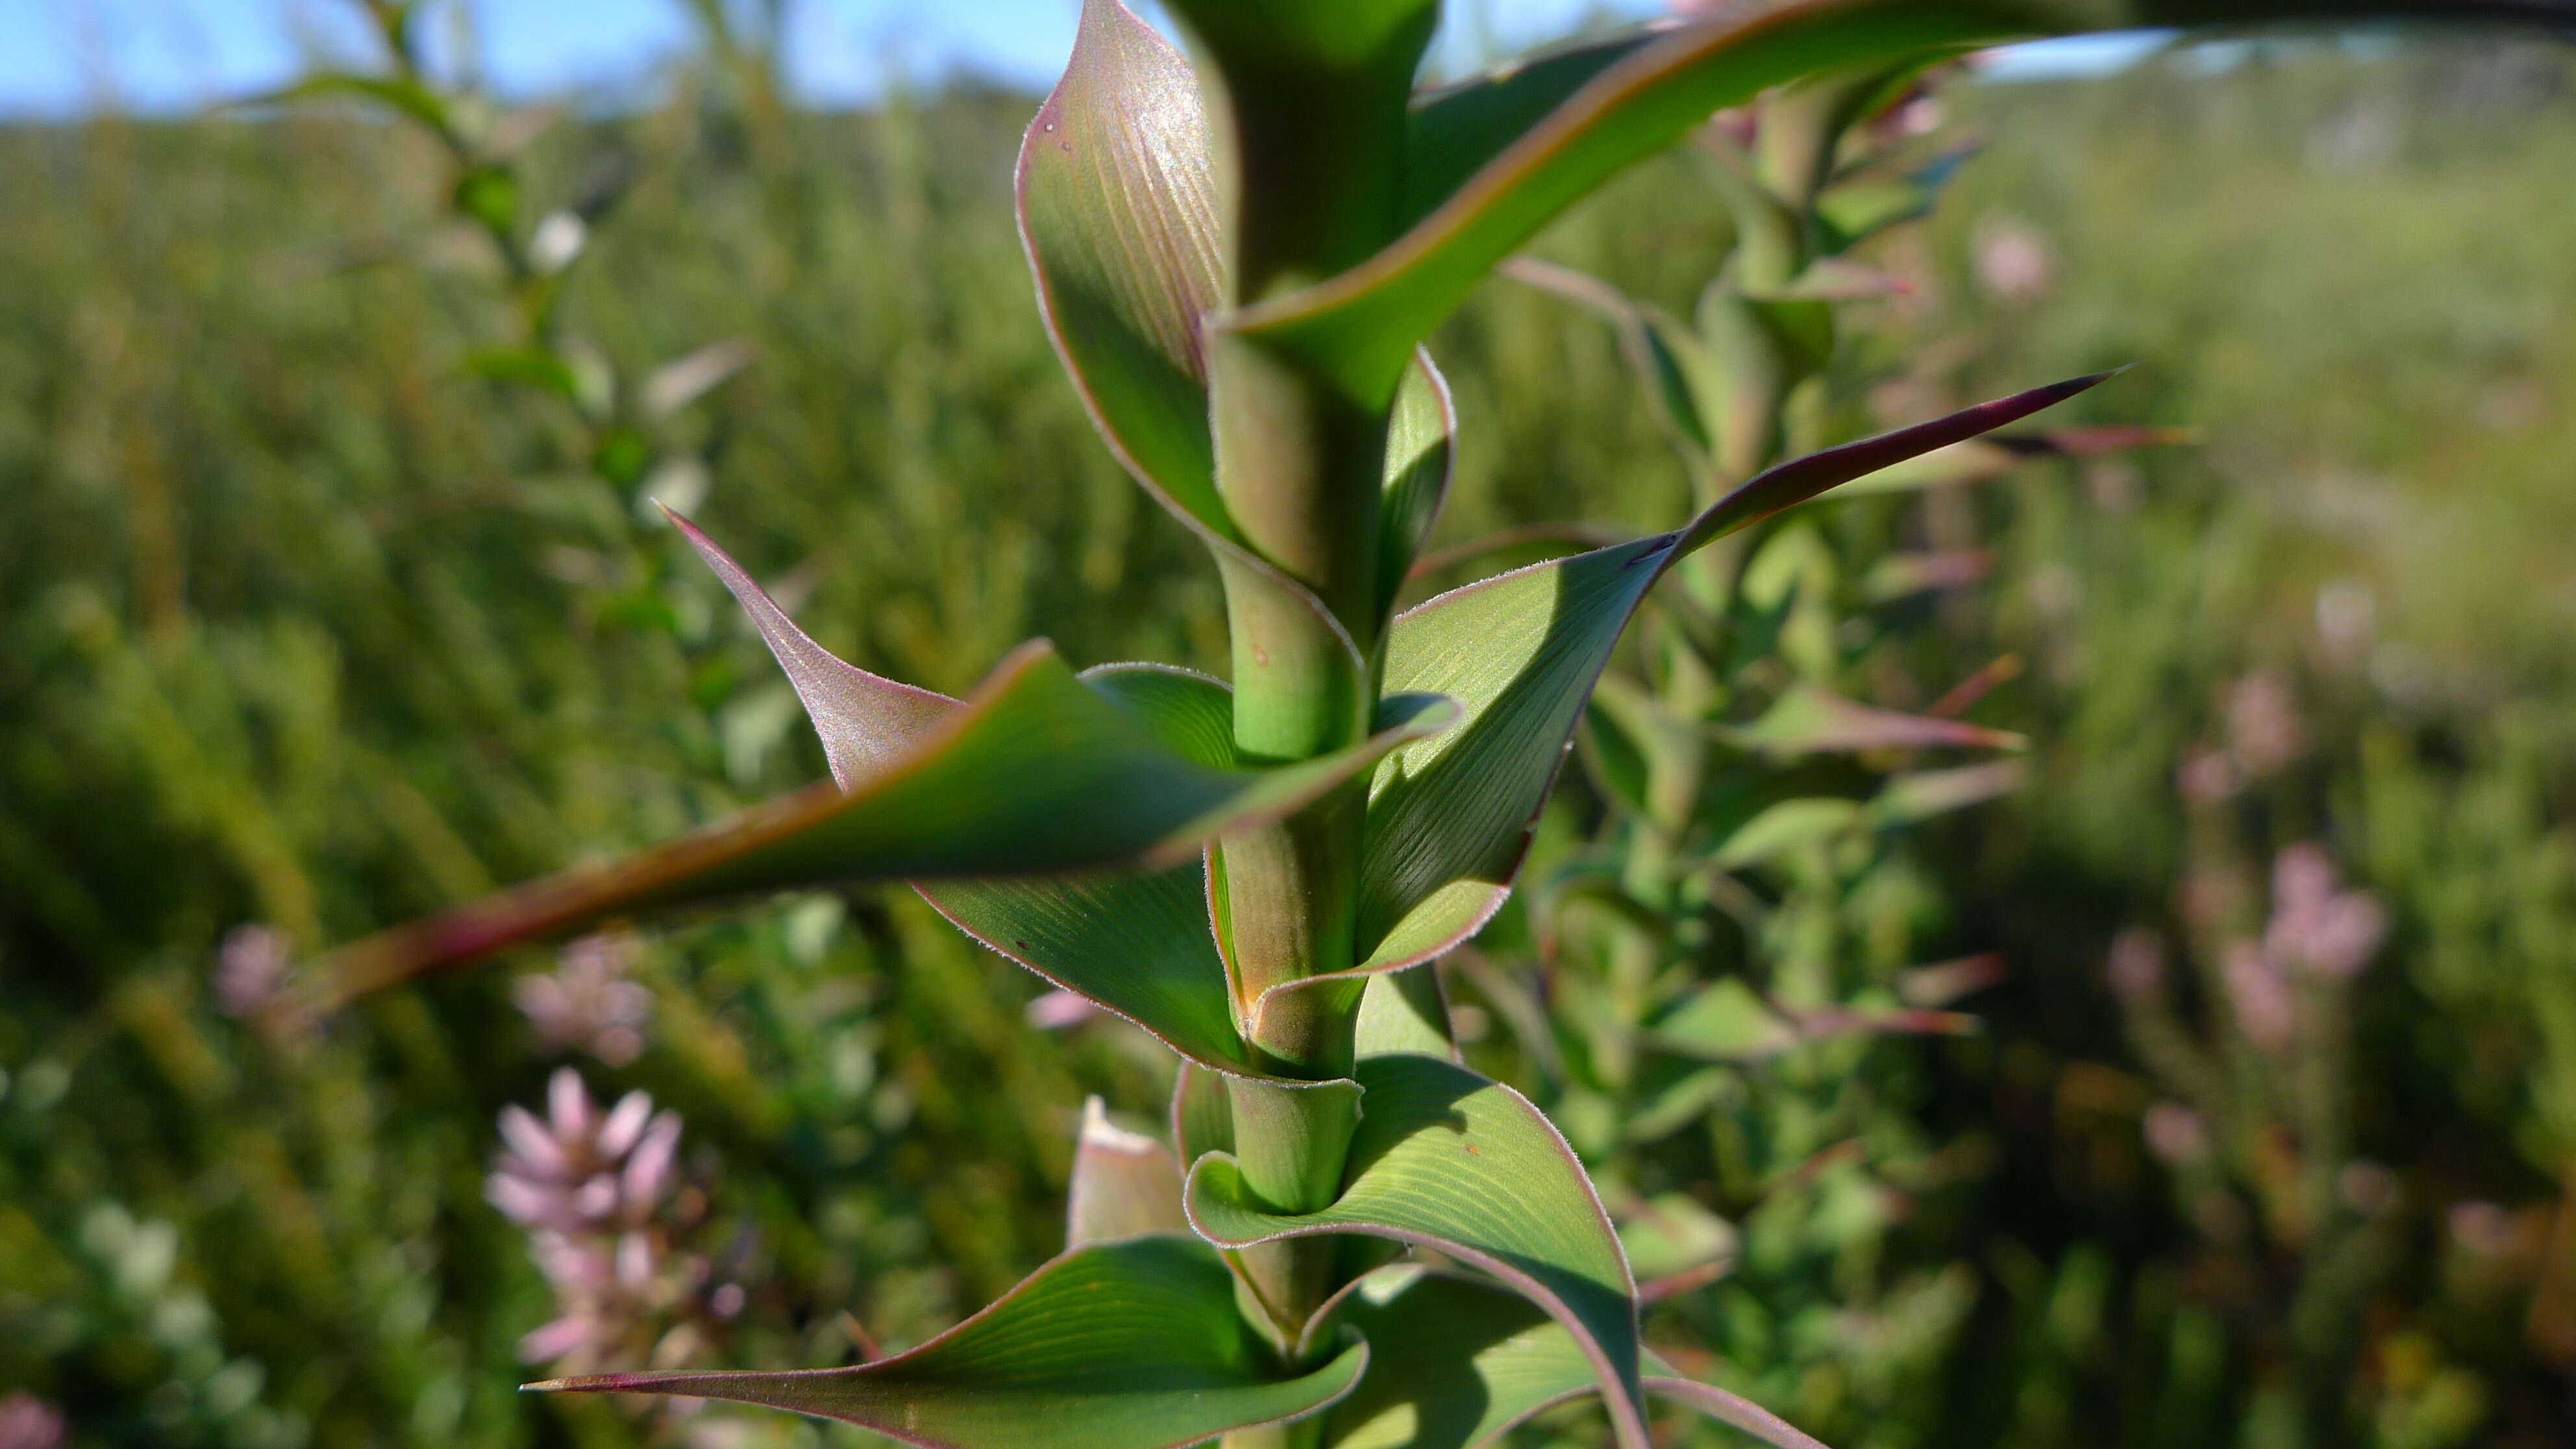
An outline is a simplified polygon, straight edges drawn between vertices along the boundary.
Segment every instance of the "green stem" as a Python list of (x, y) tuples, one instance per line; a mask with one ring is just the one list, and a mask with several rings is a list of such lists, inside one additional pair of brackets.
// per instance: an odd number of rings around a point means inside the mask
[[(1365, 733), (1376, 690), (1365, 656), (1378, 635), (1374, 587), (1386, 417), (1351, 406), (1247, 343), (1221, 337), (1212, 349), (1211, 372), (1220, 477), (1246, 538), (1297, 587), (1238, 561), (1225, 569), (1233, 644), (1237, 746), (1256, 759), (1299, 760), (1354, 742)], [(1238, 1015), (1263, 1064), (1285, 1075), (1326, 1082), (1351, 1070), (1357, 993), (1328, 989), (1266, 992), (1353, 964), (1366, 783), (1355, 781), (1282, 822), (1224, 842), (1221, 847)], [(1239, 1083), (1233, 1093), (1236, 1142), (1250, 1188), (1272, 1208), (1293, 1213), (1319, 1210), (1336, 1196), (1356, 1110), (1355, 1093), (1267, 1088)], [(1283, 1338), (1291, 1338), (1334, 1289), (1330, 1239), (1305, 1239), (1246, 1249), (1240, 1266)]]
[[(1375, 583), (1387, 415), (1355, 405), (1251, 343), (1219, 333), (1209, 357), (1218, 466), (1230, 509), (1251, 545), (1289, 581), (1238, 561), (1224, 570), (1234, 648), (1236, 743), (1252, 759), (1302, 760), (1353, 743), (1365, 733), (1376, 690), (1365, 659), (1377, 636)], [(1239, 1009), (1248, 1012), (1265, 990), (1352, 965), (1364, 795), (1355, 783), (1282, 823), (1223, 844)], [(1300, 1075), (1336, 1076), (1347, 1070), (1348, 1023), (1301, 997), (1253, 1023), (1257, 1046)]]
[[(1237, 558), (1221, 564), (1232, 634), (1235, 742), (1250, 760), (1287, 763), (1348, 746), (1367, 734), (1376, 703), (1381, 502), (1390, 407), (1362, 402), (1219, 323), (1210, 333), (1206, 359), (1218, 482), (1243, 540), (1268, 568)], [(1295, 8), (1184, 0), (1176, 7), (1206, 57), (1207, 108), (1219, 134), (1231, 299), (1239, 305), (1334, 274), (1376, 252), (1398, 230), (1402, 146), (1412, 78), (1438, 12), (1431, 5), (1369, 36), (1299, 20)], [(1350, 1074), (1359, 992), (1335, 986), (1281, 990), (1354, 965), (1366, 783), (1354, 781), (1280, 823), (1220, 843), (1218, 866), (1236, 1010), (1258, 1061), (1277, 1074), (1329, 1084)], [(1239, 1081), (1230, 1085), (1236, 1150), (1249, 1190), (1275, 1212), (1314, 1213), (1337, 1198), (1359, 1107), (1356, 1086), (1274, 1087)], [(1332, 1238), (1261, 1244), (1236, 1255), (1243, 1282), (1287, 1344), (1337, 1286)], [(1232, 1449), (1282, 1449), (1315, 1441), (1311, 1424), (1228, 1435)]]

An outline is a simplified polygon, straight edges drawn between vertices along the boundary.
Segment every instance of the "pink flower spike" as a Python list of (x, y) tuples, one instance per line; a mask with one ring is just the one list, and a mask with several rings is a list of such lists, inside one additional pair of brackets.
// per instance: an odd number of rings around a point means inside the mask
[(2239, 1028), (2256, 1044), (2272, 1050), (2285, 1047), (2294, 1039), (2297, 1023), (2296, 1005), (2289, 986), (2265, 955), (2262, 947), (2250, 942), (2238, 942), (2229, 946), (2222, 971), (2230, 1004)]
[(682, 1129), (681, 1120), (676, 1113), (666, 1112), (655, 1120), (646, 1136), (628, 1159), (624, 1171), (625, 1194), (630, 1206), (640, 1209), (646, 1208), (658, 1199), (667, 1181)]
[(576, 1313), (563, 1316), (525, 1335), (517, 1347), (522, 1362), (544, 1363), (563, 1358), (588, 1342), (592, 1334), (592, 1323), (586, 1315)]
[(560, 1214), (561, 1200), (558, 1194), (548, 1192), (522, 1178), (503, 1172), (496, 1172), (487, 1179), (485, 1195), (488, 1203), (513, 1221), (530, 1226), (553, 1222)]
[(2148, 1108), (2142, 1123), (2144, 1139), (2154, 1155), (2170, 1166), (2181, 1167), (2195, 1164), (2207, 1158), (2210, 1146), (2208, 1126), (2198, 1114), (2176, 1103), (2164, 1102)]
[[(218, 1009), (230, 1017), (241, 1018), (253, 1017), (279, 998), (290, 973), (291, 943), (284, 933), (266, 925), (250, 924), (237, 927), (222, 940), (213, 973), (213, 987)], [(4, 1441), (0, 1441), (0, 1449), (8, 1449)]]
[(1096, 1012), (1089, 1000), (1073, 992), (1057, 989), (1045, 993), (1030, 1001), (1025, 1012), (1027, 1023), (1038, 1030), (1057, 1030), (1080, 1024)]
[(562, 1067), (555, 1072), (549, 1081), (549, 1114), (558, 1137), (568, 1141), (589, 1135), (592, 1129), (594, 1107), (580, 1075), (572, 1067)]
[(630, 1290), (641, 1290), (650, 1284), (654, 1276), (655, 1262), (651, 1242), (645, 1233), (630, 1231), (622, 1236), (617, 1247), (616, 1271), (619, 1282)]
[(2122, 1004), (2134, 1009), (2156, 1006), (2164, 999), (2165, 967), (2163, 942), (2155, 932), (2138, 927), (2122, 931), (2113, 940), (2105, 972), (2113, 993)]
[(611, 1158), (622, 1157), (636, 1144), (651, 1116), (653, 1103), (649, 1095), (640, 1090), (628, 1092), (610, 1113), (598, 1135), (596, 1149), (600, 1156)]
[(2273, 887), (2276, 910), (2291, 911), (2312, 909), (2323, 906), (2334, 894), (2339, 883), (2339, 874), (2330, 854), (2316, 842), (2305, 842), (2285, 849), (2275, 862)]
[(570, 1175), (571, 1163), (562, 1143), (531, 1114), (518, 1105), (503, 1108), (498, 1120), (499, 1130), (510, 1152), (538, 1176), (559, 1179)]

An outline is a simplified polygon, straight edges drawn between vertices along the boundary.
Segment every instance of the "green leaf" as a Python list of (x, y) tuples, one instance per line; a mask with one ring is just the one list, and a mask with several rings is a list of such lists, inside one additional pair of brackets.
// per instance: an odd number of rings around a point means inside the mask
[(1737, 869), (1771, 860), (1787, 852), (1841, 836), (1866, 819), (1865, 808), (1857, 802), (1832, 796), (1784, 800), (1771, 805), (1728, 835), (1713, 857), (1713, 862), (1724, 869)]
[(1169, 9), (1209, 48), (1244, 63), (1308, 69), (1375, 68), (1384, 52), (1411, 32), (1427, 33), (1437, 0), (1304, 0), (1295, 4), (1246, 4), (1239, 0), (1165, 0)]
[(1721, 397), (1715, 366), (1700, 338), (1677, 319), (1661, 310), (1635, 301), (1607, 283), (1576, 270), (1528, 257), (1517, 257), (1502, 265), (1504, 275), (1586, 306), (1611, 323), (1624, 359), (1645, 386), (1659, 424), (1690, 463), (1705, 469), (1715, 447), (1715, 437), (1699, 399)]
[(517, 230), (520, 204), (519, 183), (516, 174), (506, 165), (485, 163), (468, 168), (456, 181), (452, 194), (452, 204), (456, 211), (472, 219), (497, 236), (508, 238)]
[[(2029, 7), (2002, 0), (1810, 0), (1746, 19), (1685, 25), (1583, 74), (1585, 62), (1570, 62), (1516, 106), (1487, 97), (1474, 144), (1463, 142), (1464, 125), (1451, 132), (1442, 154), (1486, 157), (1444, 197), (1416, 196), (1412, 204), (1429, 208), (1393, 244), (1337, 277), (1246, 310), (1232, 325), (1337, 382), (1361, 402), (1389, 396), (1408, 349), (1453, 310), (1484, 274), (1576, 201), (1622, 170), (1666, 148), (1719, 108), (1748, 100), (1770, 86), (1822, 71), (1897, 60), (1918, 52), (2029, 34), (2036, 28)], [(1528, 116), (1543, 92), (1564, 97), (1504, 140), (1512, 121)], [(1438, 178), (1457, 174), (1454, 162), (1424, 169)]]
[(891, 680), (847, 664), (807, 636), (738, 564), (687, 518), (666, 508), (664, 513), (736, 598), (789, 678), (822, 743), (833, 777), (846, 791), (895, 760), (952, 716), (959, 703), (941, 695)]
[(1432, 531), (1454, 475), (1456, 416), (1447, 383), (1424, 351), (1399, 388), (1390, 422), (1382, 518), (1379, 617), (1390, 611)]
[(1684, 553), (1861, 477), (1935, 449), (1983, 435), (2094, 388), (2125, 369), (2067, 380), (1971, 407), (1940, 418), (1811, 454), (1772, 468), (1742, 486), (1698, 517), (1682, 534), (1679, 551)]
[(1817, 753), (1930, 748), (2025, 749), (2028, 741), (2022, 736), (1949, 719), (1911, 715), (1868, 707), (1810, 685), (1797, 685), (1784, 693), (1758, 718), (1749, 724), (1720, 731), (1730, 743), (1781, 759)]
[(1633, 1281), (1614, 1230), (1570, 1148), (1536, 1108), (1511, 1089), (1434, 1056), (1394, 1054), (1361, 1061), (1353, 1074), (1366, 1094), (1341, 1195), (1328, 1209), (1298, 1216), (1271, 1213), (1258, 1206), (1231, 1154), (1213, 1153), (1196, 1161), (1186, 1185), (1189, 1218), (1202, 1236), (1228, 1249), (1313, 1234), (1353, 1233), (1428, 1246), (1494, 1274), (1541, 1306), (1574, 1336), (1598, 1383), (1608, 1386), (1612, 1420), (1626, 1449), (1640, 1449), (1646, 1443), (1638, 1400), (1639, 1355)]
[(468, 354), (462, 364), (466, 374), (477, 379), (540, 388), (580, 405), (585, 391), (571, 366), (553, 352), (533, 346), (512, 347), (481, 349)]
[(1649, 1376), (1642, 1382), (1647, 1393), (1657, 1398), (1680, 1403), (1752, 1436), (1775, 1449), (1828, 1449), (1822, 1442), (1802, 1432), (1777, 1415), (1736, 1394), (1690, 1380), (1666, 1376)]
[(1271, 769), (1214, 769), (1175, 750), (1104, 689), (1085, 684), (1041, 641), (1017, 650), (962, 707), (900, 757), (847, 791), (824, 784), (753, 809), (724, 824), (613, 864), (589, 866), (344, 948), (331, 968), (345, 992), (364, 990), (528, 939), (572, 932), (605, 919), (765, 893), (866, 879), (1056, 874), (1116, 866), (1167, 867), (1187, 860), (1218, 835), (1279, 819), (1371, 765), (1389, 749), (1453, 722), (1458, 711), (1448, 702), (1412, 698), (1388, 727), (1359, 746)]
[(1020, 154), (1017, 179), (1020, 226), (1050, 334), (1099, 431), (1131, 473), (1173, 511), (1207, 535), (1242, 542), (1216, 488), (1200, 320), (1223, 304), (1224, 261), (1209, 136), (1190, 65), (1155, 31), (1113, 0), (1087, 0), (1067, 72), (1029, 125)]
[(1399, 1264), (1357, 1280), (1317, 1321), (1356, 1329), (1371, 1345), (1371, 1367), (1351, 1394), (1324, 1415), (1323, 1449), (1462, 1449), (1490, 1442), (1541, 1411), (1597, 1391), (1595, 1366), (1570, 1332), (1530, 1301), (1481, 1280)]
[(1174, 870), (1158, 872), (1099, 872), (1029, 880), (989, 879), (916, 884), (925, 899), (961, 931), (1050, 981), (1138, 1025), (1187, 1059), (1221, 1071), (1257, 1075), (1235, 1020), (1224, 966), (1210, 932), (1202, 863), (1192, 862)]
[(1289, 4), (1215, 0), (1169, 0), (1169, 9), (1190, 33), (1193, 53), (1204, 63), (1204, 104), (1223, 115), (1231, 286), (1236, 299), (1266, 294), (1347, 268), (1381, 247), (1401, 228), (1402, 138), (1413, 79), (1438, 20), (1439, 0), (1300, 0)]
[(1161, 1142), (1110, 1123), (1100, 1097), (1087, 1098), (1068, 1190), (1067, 1250), (1152, 1234), (1186, 1234), (1189, 1230), (1181, 1204), (1182, 1179), (1176, 1158)]
[(1302, 1375), (1283, 1368), (1236, 1308), (1233, 1280), (1215, 1250), (1184, 1237), (1154, 1236), (1069, 1251), (960, 1326), (903, 1355), (849, 1368), (770, 1373), (649, 1373), (599, 1375), (530, 1385), (541, 1391), (660, 1393), (754, 1403), (857, 1424), (912, 1445), (946, 1449), (1177, 1449), (1234, 1429), (1312, 1414), (1349, 1392), (1365, 1370), (1370, 1350), (1355, 1338)]
[(1196, 1067), (1185, 1060), (1178, 1071), (1171, 1107), (1171, 1139), (1181, 1162), (1190, 1163), (1211, 1152), (1233, 1151), (1233, 1116), (1226, 1075)]
[(1674, 535), (1664, 535), (1518, 570), (1450, 593), (1397, 617), (1390, 632), (1385, 671), (1388, 688), (1417, 689), (1443, 681), (1465, 712), (1446, 749), (1409, 751), (1381, 765), (1371, 784), (1358, 933), (1368, 960), (1399, 960), (1470, 932), (1497, 907), (1527, 848), (1527, 831), (1562, 760), (1567, 739), (1627, 620), (1673, 556)]
[(1769, 1059), (1810, 1044), (1855, 1035), (1966, 1035), (1976, 1031), (1976, 1019), (1957, 1013), (1910, 1007), (1838, 1007), (1799, 1009), (1764, 1000), (1739, 978), (1728, 977), (1708, 985), (1683, 1000), (1647, 1033), (1648, 1040), (1663, 1049), (1699, 1060), (1738, 1063)]
[(1933, 176), (1866, 176), (1835, 184), (1818, 196), (1815, 209), (1835, 250), (1847, 249), (1886, 229), (1929, 215), (1939, 197), (1937, 173)]
[(1670, 30), (1622, 54), (1606, 47), (1555, 62), (1532, 62), (1520, 94), (1466, 92), (1445, 103), (1457, 111), (1454, 124), (1426, 125), (1439, 100), (1417, 114), (1407, 162), (1425, 184), (1407, 187), (1407, 210), (1419, 216), (1393, 243), (1337, 276), (1251, 307), (1232, 324), (1368, 403), (1390, 395), (1407, 350), (1446, 317), (1492, 267), (1605, 181), (1669, 146), (1720, 108), (1743, 103), (1774, 86), (1827, 72), (1886, 67), (1932, 54), (2048, 34), (2209, 23), (2236, 25), (2274, 20), (2517, 18), (2561, 25), (2576, 17), (2574, 0), (1975, 0), (1802, 0)]
[[(1224, 304), (1224, 260), (1210, 137), (1187, 59), (1115, 0), (1086, 0), (1072, 59), (1024, 137), (1018, 168), (1018, 217), (1049, 334), (1098, 431), (1129, 473), (1213, 549), (1231, 572), (1247, 571), (1329, 621), (1329, 610), (1252, 550), (1226, 506), (1216, 479), (1202, 331), (1205, 318)], [(1398, 580), (1426, 535), (1447, 487), (1453, 426), (1447, 391), (1427, 353), (1415, 348), (1387, 450), (1385, 565)]]
[(1736, 1228), (1685, 1193), (1667, 1193), (1634, 1204), (1620, 1212), (1619, 1232), (1635, 1272), (1643, 1283), (1708, 1270), (1732, 1261), (1740, 1248), (1740, 1236)]
[[(931, 904), (968, 935), (1045, 978), (1140, 1026), (1186, 1057), (1229, 1070), (1251, 1071), (1227, 991), (1225, 971), (1209, 928), (1203, 863), (1194, 861), (1169, 871), (1096, 871), (1073, 877), (975, 880), (915, 886)], [(806, 636), (738, 565), (692, 524), (674, 513), (671, 517), (749, 614), (786, 672), (817, 729), (837, 781), (848, 790), (904, 753), (961, 707), (953, 700), (849, 666)], [(1186, 672), (1146, 666), (1110, 666), (1085, 673), (1086, 681), (1110, 694), (1168, 747), (1201, 765), (1221, 768), (1234, 764), (1230, 700), (1223, 684)]]
[(1868, 807), (1872, 821), (1883, 826), (1917, 822), (2008, 795), (2019, 789), (2028, 777), (2027, 766), (2020, 760), (2004, 760), (1943, 770), (1912, 772), (1894, 776)]
[(1446, 1001), (1435, 964), (1427, 962), (1416, 967), (1371, 976), (1362, 997), (1355, 1032), (1355, 1055), (1361, 1059), (1398, 1052), (1409, 1052), (1457, 1060)]
[[(1323, 1415), (1321, 1449), (1470, 1449), (1489, 1444), (1536, 1415), (1599, 1391), (1592, 1367), (1572, 1335), (1533, 1305), (1480, 1280), (1406, 1263), (1378, 1270), (1354, 1282), (1317, 1322), (1354, 1329), (1371, 1344), (1371, 1367), (1354, 1390)], [(1781, 1449), (1825, 1449), (1822, 1445), (1763, 1408), (1726, 1391), (1677, 1377), (1650, 1352), (1641, 1386), (1650, 1397), (1681, 1403)]]
[(1390, 968), (1433, 957), (1472, 935), (1499, 906), (1527, 847), (1528, 833), (1599, 677), (1637, 605), (1676, 560), (1702, 545), (1895, 460), (2018, 420), (2104, 380), (2098, 376), (2043, 388), (1781, 465), (1749, 481), (1681, 530), (1511, 572), (1440, 596), (1394, 619), (1382, 677), (1390, 690), (1438, 692), (1459, 702), (1463, 722), (1442, 736), (1392, 753), (1372, 777), (1358, 918), (1361, 970)]
[(2193, 429), (2144, 426), (2099, 426), (2049, 430), (2033, 434), (1989, 437), (1961, 442), (1912, 458), (1854, 480), (1846, 489), (1855, 495), (1911, 491), (1980, 481), (1999, 476), (2026, 460), (2044, 457), (2090, 457), (2139, 448), (2186, 445), (2199, 441), (2199, 434)]
[(324, 71), (306, 77), (286, 87), (239, 102), (242, 106), (265, 106), (328, 98), (352, 98), (374, 102), (420, 123), (453, 145), (462, 145), (445, 100), (420, 83), (400, 78)]
[(1420, 222), (1520, 137), (1609, 68), (1655, 41), (1669, 24), (1517, 58), (1492, 71), (1415, 97), (1405, 140), (1405, 220), (1408, 226)]

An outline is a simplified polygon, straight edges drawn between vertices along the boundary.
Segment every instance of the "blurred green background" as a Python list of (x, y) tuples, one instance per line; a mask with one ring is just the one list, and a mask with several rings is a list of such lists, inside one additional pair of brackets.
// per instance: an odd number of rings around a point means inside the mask
[[(567, 1063), (601, 1103), (639, 1089), (686, 1125), (634, 1279), (599, 1353), (774, 1368), (920, 1342), (1052, 1255), (1082, 1098), (1152, 1121), (1171, 1077), (1159, 1049), (1100, 1020), (1032, 1030), (1043, 984), (966, 942), (905, 893), (831, 895), (424, 983), (321, 1020), (270, 1011), (287, 958), (570, 861), (659, 838), (825, 773), (792, 695), (720, 589), (634, 495), (678, 497), (828, 645), (869, 668), (957, 692), (1024, 636), (1050, 635), (1075, 659), (1224, 664), (1221, 599), (1205, 561), (1099, 448), (1040, 331), (1009, 210), (1010, 155), (1035, 98), (964, 86), (829, 115), (786, 106), (758, 51), (712, 44), (648, 106), (535, 115), (515, 178), (522, 218), (577, 214), (588, 246), (552, 304), (573, 355), (626, 384), (713, 342), (746, 343), (749, 366), (654, 420), (629, 469), (616, 428), (493, 359), (515, 324), (494, 253), (457, 212), (449, 161), (417, 131), (347, 107), (0, 127), (0, 907), (0, 1446), (748, 1445), (860, 1441), (781, 1420), (519, 1396), (523, 1339), (563, 1311), (521, 1225), (486, 1199), (504, 1107), (542, 1108)], [(1929, 223), (1870, 254), (1913, 290), (1863, 309), (1834, 379), (1842, 404), (1898, 422), (2055, 376), (2137, 361), (2083, 417), (2196, 428), (2196, 443), (2023, 470), (1903, 503), (1910, 536), (1987, 553), (1992, 569), (1927, 606), (1959, 678), (2007, 652), (2025, 665), (1974, 716), (2035, 738), (2030, 784), (1925, 836), (1924, 959), (2000, 953), (1973, 1038), (1876, 1041), (1886, 1131), (1947, 1144), (1781, 1333), (1804, 1345), (1763, 1396), (1838, 1445), (2550, 1445), (2576, 1441), (2576, 469), (2576, 55), (2538, 43), (2476, 40), (2194, 52), (2098, 80), (1949, 87), (1946, 126), (1975, 149)], [(1444, 541), (1543, 519), (1668, 527), (1687, 492), (1606, 332), (1546, 297), (1497, 281), (1433, 344), (1459, 391), (1464, 455)], [(2309, 840), (2385, 907), (2386, 939), (2307, 1047), (2265, 1053), (2217, 961), (2189, 980), (2136, 962), (2216, 954), (2232, 889)], [(1644, 167), (1554, 230), (1538, 250), (1681, 307), (1728, 244), (1715, 204), (1675, 160)], [(1748, 1353), (1685, 1303), (1648, 1328)], [(2284, 1139), (2286, 1119), (2330, 1099), (2341, 1140)], [(1834, 1242), (1829, 1205), (1781, 1230)]]

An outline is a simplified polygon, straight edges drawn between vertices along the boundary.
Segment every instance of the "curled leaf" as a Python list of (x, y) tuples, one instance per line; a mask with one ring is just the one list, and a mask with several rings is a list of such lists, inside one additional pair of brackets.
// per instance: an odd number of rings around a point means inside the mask
[(1324, 1415), (1323, 1449), (1462, 1449), (1492, 1442), (1511, 1428), (1548, 1409), (1598, 1391), (1594, 1365), (1570, 1331), (1526, 1299), (1487, 1282), (1413, 1265), (1397, 1265), (1357, 1279), (1317, 1320), (1318, 1324), (1355, 1329), (1371, 1344), (1371, 1368), (1351, 1394)]
[(1188, 1176), (1186, 1202), (1191, 1223), (1203, 1237), (1228, 1248), (1325, 1233), (1353, 1233), (1430, 1246), (1497, 1276), (1546, 1310), (1571, 1334), (1606, 1396), (1623, 1449), (1640, 1449), (1646, 1443), (1637, 1387), (1640, 1360), (1632, 1279), (1615, 1232), (1570, 1148), (1543, 1115), (1511, 1089), (1436, 1057), (1401, 1053), (1362, 1060), (1353, 1074), (1365, 1093), (1342, 1193), (1328, 1208), (1309, 1214), (1279, 1214), (1262, 1209), (1233, 1157), (1220, 1151), (1199, 1159)]
[[(1019, 223), (1047, 330), (1098, 431), (1129, 473), (1216, 553), (1233, 589), (1259, 587), (1315, 614), (1348, 645), (1356, 673), (1360, 652), (1319, 599), (1252, 550), (1228, 508), (1217, 478), (1206, 381), (1204, 320), (1224, 302), (1224, 264), (1211, 143), (1195, 77), (1186, 58), (1116, 0), (1085, 0), (1073, 56), (1024, 137), (1017, 174)], [(1387, 457), (1383, 573), (1400, 578), (1436, 514), (1450, 474), (1448, 393), (1425, 351), (1410, 348)]]
[(1365, 1370), (1370, 1350), (1356, 1338), (1325, 1355), (1307, 1372), (1286, 1369), (1236, 1309), (1233, 1281), (1215, 1250), (1185, 1237), (1160, 1235), (1077, 1249), (1051, 1262), (986, 1309), (912, 1352), (854, 1367), (787, 1372), (606, 1374), (530, 1385), (536, 1391), (673, 1394), (763, 1405), (856, 1424), (925, 1449), (1179, 1449), (1234, 1429), (1308, 1415), (1347, 1394)]
[(1171, 1151), (1157, 1140), (1111, 1124), (1099, 1096), (1087, 1098), (1068, 1193), (1067, 1248), (1071, 1249), (1157, 1233), (1186, 1234), (1189, 1230), (1181, 1206), (1181, 1170)]

